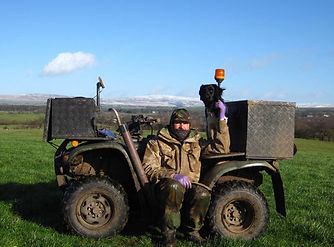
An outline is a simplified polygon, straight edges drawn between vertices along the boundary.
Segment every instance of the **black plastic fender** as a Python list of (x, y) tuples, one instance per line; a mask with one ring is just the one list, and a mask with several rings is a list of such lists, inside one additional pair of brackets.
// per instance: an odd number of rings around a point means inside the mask
[(65, 167), (62, 159), (62, 155), (63, 153), (66, 149), (66, 147), (69, 142), (69, 140), (64, 140), (58, 148), (54, 156), (54, 166), (56, 177), (57, 183), (60, 188), (62, 188), (66, 187), (67, 183), (66, 177), (65, 174), (67, 171), (66, 167)]
[(131, 161), (129, 156), (124, 147), (120, 144), (116, 142), (108, 141), (104, 141), (106, 142), (101, 142), (91, 143), (80, 145), (72, 150), (69, 154), (68, 162), (71, 162), (72, 159), (79, 154), (88, 151), (102, 149), (113, 149), (117, 150), (122, 153), (124, 157), (130, 165), (131, 163)]
[(287, 217), (286, 216), (285, 197), (284, 192), (283, 184), (279, 171), (275, 172), (276, 173), (271, 174), (272, 183), (274, 191), (275, 201), (276, 207), (276, 211), (285, 217)]
[(208, 170), (205, 174), (201, 179), (200, 182), (204, 184), (212, 189), (220, 177), (229, 172), (242, 169), (248, 168), (254, 168), (260, 170), (264, 170), (271, 176), (275, 199), (276, 207), (276, 211), (284, 216), (286, 216), (284, 191), (283, 184), (278, 168), (266, 161), (262, 160), (254, 160), (240, 161), (234, 160), (232, 161), (218, 162), (215, 166)]
[[(111, 149), (119, 151), (123, 156), (129, 166), (134, 182), (137, 192), (141, 189), (138, 178), (134, 170), (134, 168), (130, 158), (124, 146), (119, 143), (112, 141), (102, 141), (104, 142), (85, 143), (77, 147), (72, 149), (69, 153), (68, 159), (67, 162), (70, 163), (73, 159), (73, 158), (82, 153), (89, 151), (103, 149)], [(64, 151), (64, 148), (69, 141), (65, 140), (61, 146), (57, 151), (55, 157), (55, 168), (57, 177), (57, 179), (59, 175), (63, 175), (64, 176), (63, 174), (59, 174), (59, 165), (61, 162), (59, 159), (62, 151)]]

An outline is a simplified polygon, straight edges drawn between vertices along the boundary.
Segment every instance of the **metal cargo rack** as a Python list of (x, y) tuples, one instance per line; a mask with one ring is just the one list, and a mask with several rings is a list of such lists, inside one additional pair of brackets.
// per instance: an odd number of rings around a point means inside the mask
[(65, 139), (88, 140), (101, 139), (97, 134), (97, 130), (95, 121), (96, 113), (98, 109), (93, 98), (88, 98), (78, 97), (76, 98), (60, 98), (48, 99), (47, 103), (46, 114), (43, 139), (45, 141), (50, 141), (54, 139)]
[(268, 160), (285, 159), (292, 159), (294, 150), (294, 137), (295, 103), (286, 102), (262, 101), (247, 100), (243, 101), (226, 102), (228, 113), (227, 113), (231, 142), (230, 148), (232, 152), (244, 152), (247, 159), (264, 159)]

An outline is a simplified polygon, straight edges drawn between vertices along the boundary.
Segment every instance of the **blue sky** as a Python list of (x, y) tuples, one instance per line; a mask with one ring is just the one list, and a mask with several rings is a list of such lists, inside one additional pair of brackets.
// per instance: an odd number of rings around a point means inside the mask
[(223, 96), (228, 100), (251, 99), (290, 101), (301, 103), (313, 103), (334, 104), (334, 1), (256, 1), (198, 1), (194, 0), (174, 1), (58, 1), (17, 1), (13, 0), (0, 2), (0, 94), (30, 94), (34, 93), (92, 97), (95, 93), (95, 85), (98, 75), (102, 77), (107, 87), (103, 91), (103, 97), (126, 97), (155, 94), (197, 97), (200, 84), (215, 83), (213, 77), (215, 68), (224, 68), (226, 76), (223, 85), (226, 89)]

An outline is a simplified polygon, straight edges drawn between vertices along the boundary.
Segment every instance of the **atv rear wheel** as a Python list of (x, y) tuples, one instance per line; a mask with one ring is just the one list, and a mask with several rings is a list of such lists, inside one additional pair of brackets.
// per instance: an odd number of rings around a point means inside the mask
[(129, 211), (127, 198), (124, 190), (121, 185), (106, 178), (89, 177), (77, 182), (72, 183), (64, 195), (64, 220), (70, 230), (78, 235), (95, 238), (114, 236), (123, 229), (128, 219), (128, 211)]
[(208, 213), (208, 217), (209, 225), (213, 233), (222, 237), (250, 239), (255, 238), (265, 231), (269, 217), (269, 210), (267, 202), (261, 191), (251, 184), (241, 181), (230, 181), (232, 182), (227, 182), (220, 185), (214, 190), (210, 207)]

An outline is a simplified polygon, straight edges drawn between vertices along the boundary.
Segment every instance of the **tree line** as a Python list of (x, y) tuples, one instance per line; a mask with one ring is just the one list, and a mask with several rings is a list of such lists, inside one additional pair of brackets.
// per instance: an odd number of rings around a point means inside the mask
[[(306, 139), (315, 139), (333, 142), (334, 140), (334, 108), (297, 108), (295, 118), (295, 137)], [(153, 125), (154, 130), (158, 130), (169, 123), (170, 116), (174, 108), (170, 107), (119, 107), (115, 107), (118, 111), (124, 123), (130, 121), (132, 115), (142, 114), (145, 116), (149, 116), (161, 120)], [(45, 113), (45, 106), (19, 105), (0, 105), (0, 111), (4, 112), (13, 113)], [(17, 125), (16, 128), (20, 125), (20, 127), (31, 128), (42, 128), (44, 123), (44, 118), (32, 119), (22, 124), (22, 121), (18, 121), (14, 119), (5, 119), (3, 117), (0, 121), (0, 125), (5, 127), (13, 125)], [(205, 131), (205, 120), (204, 107), (191, 107), (186, 109), (188, 109), (192, 117), (192, 127), (201, 131)], [(108, 111), (108, 107), (104, 106), (99, 114), (99, 120), (102, 125), (106, 127), (112, 125), (116, 126), (113, 115), (112, 113)]]
[(334, 108), (297, 108), (296, 112), (295, 127), (295, 137), (299, 138), (310, 139), (317, 139), (323, 141), (327, 141), (334, 142)]

